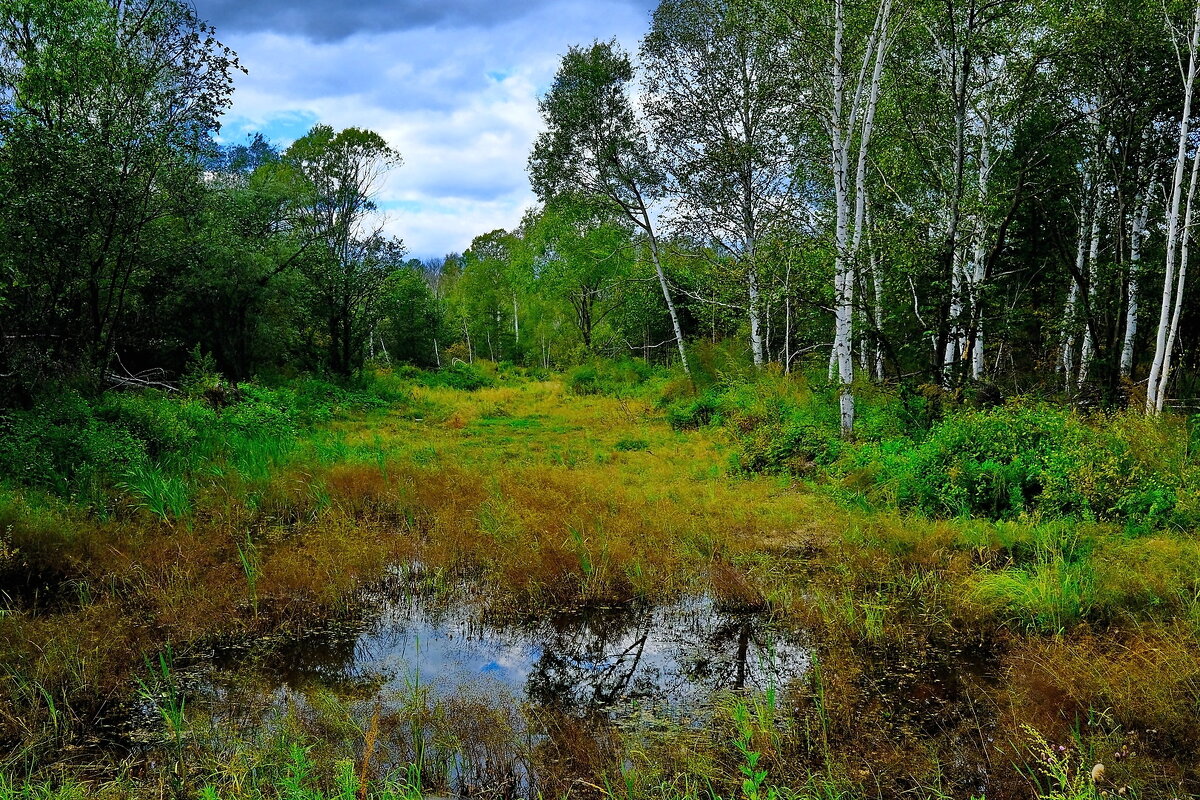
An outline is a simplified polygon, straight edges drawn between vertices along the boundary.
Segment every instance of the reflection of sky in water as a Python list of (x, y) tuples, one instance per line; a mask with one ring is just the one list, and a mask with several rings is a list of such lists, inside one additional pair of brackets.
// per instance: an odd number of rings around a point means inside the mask
[[(295, 639), (274, 642), (265, 649), (230, 649), (217, 657), (217, 671), (208, 681), (209, 699), (220, 716), (266, 713), (271, 706), (304, 701), (310, 689), (325, 687), (362, 697), (363, 690), (398, 690), (398, 697), (407, 697), (415, 683), (441, 697), (477, 698), (486, 702), (525, 701), (574, 713), (600, 712), (631, 721), (642, 712), (698, 721), (705, 719), (712, 695), (723, 690), (783, 688), (809, 671), (809, 649), (795, 637), (780, 633), (765, 614), (735, 614), (719, 612), (708, 599), (700, 598), (654, 609), (610, 609), (555, 615), (521, 623), (483, 624), (480, 611), (465, 603), (433, 608), (418, 601), (382, 601), (369, 620), (328, 626)], [(229, 678), (239, 674), (253, 679), (249, 695), (241, 695)], [(264, 699), (266, 706), (249, 699), (254, 695)]]
[(455, 693), (470, 688), (489, 688), (543, 703), (580, 708), (605, 708), (633, 701), (661, 703), (678, 709), (699, 704), (712, 693), (721, 689), (782, 687), (808, 670), (808, 651), (796, 641), (778, 636), (764, 615), (720, 613), (705, 598), (652, 610), (597, 610), (505, 626), (480, 625), (477, 614), (463, 605), (433, 611), (414, 604), (392, 605), (358, 636), (342, 665), (342, 675), (361, 677), (382, 676), (395, 688), (416, 681), (440, 693)]

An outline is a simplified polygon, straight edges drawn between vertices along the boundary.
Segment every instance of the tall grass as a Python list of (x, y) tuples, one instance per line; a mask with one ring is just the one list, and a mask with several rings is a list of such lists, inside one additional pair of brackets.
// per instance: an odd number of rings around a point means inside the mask
[(166, 474), (162, 468), (148, 463), (139, 463), (130, 468), (122, 482), (117, 486), (137, 499), (135, 507), (144, 509), (165, 522), (187, 515), (191, 511), (190, 493), (185, 481), (180, 477)]
[[(347, 389), (325, 402), (314, 385), (252, 390), (222, 409), (189, 398), (125, 395), (104, 410), (61, 412), (53, 436), (29, 439), (58, 478), (0, 491), (0, 574), (29, 568), (70, 589), (26, 615), (18, 602), (0, 622), (0, 726), (12, 737), (11, 718), (44, 735), (39, 755), (69, 743), (89, 698), (124, 694), (162, 641), (201, 643), (232, 636), (279, 634), (353, 607), (356, 594), (397, 562), (418, 564), (443, 594), (469, 587), (492, 614), (540, 615), (554, 610), (710, 593), (730, 614), (766, 610), (813, 635), (819, 657), (769, 714), (741, 695), (716, 724), (661, 722), (614, 744), (612, 729), (591, 729), (572, 719), (545, 726), (573, 743), (520, 739), (520, 724), (464, 698), (440, 698), (416, 684), (382, 725), (388, 764), (405, 763), (393, 774), (364, 754), (370, 724), (329, 700), (325, 711), (266, 742), (225, 742), (219, 725), (201, 741), (167, 686), (179, 678), (162, 665), (145, 681), (169, 733), (182, 729), (188, 791), (218, 798), (408, 797), (445, 789), (452, 770), (555, 758), (565, 792), (639, 798), (828, 798), (937, 795), (938, 768), (948, 742), (975, 741), (977, 730), (929, 733), (896, 691), (942, 698), (942, 684), (923, 680), (950, 643), (989, 641), (1002, 625), (1004, 650), (985, 650), (989, 682), (978, 728), (996, 738), (994, 771), (1009, 769), (1021, 720), (1058, 737), (1079, 704), (1116, 709), (1122, 729), (1155, 732), (1162, 754), (1140, 774), (1166, 774), (1189, 758), (1198, 659), (1188, 646), (1200, 628), (1200, 544), (1129, 510), (1062, 517), (1020, 489), (1033, 461), (1000, 463), (1002, 414), (975, 414), (955, 432), (921, 416), (916, 399), (867, 397), (860, 441), (825, 437), (828, 397), (817, 383), (770, 375), (693, 388), (635, 376), (616, 399), (582, 385), (569, 393), (555, 381), (460, 389), (434, 384), (405, 391), (395, 414), (370, 414), (379, 396)], [(1192, 455), (1151, 456), (1158, 424), (1114, 418), (1126, 447), (1113, 458), (1175, 480), (1174, 520), (1186, 511)], [(1044, 464), (1081, 481), (1053, 495), (1101, 497), (1106, 469), (1081, 470), (1059, 455)], [(949, 481), (952, 511), (906, 500), (904, 481), (927, 480), (931, 487)], [(705, 404), (720, 429), (670, 428), (661, 417), (690, 403)], [(1096, 421), (1037, 408), (1016, 428), (1088, 427)], [(90, 438), (89, 453), (116, 452), (116, 471), (69, 461), (67, 443)], [(991, 465), (944, 447), (972, 432), (988, 432)], [(1169, 654), (1170, 668), (1124, 665), (1121, 648), (1140, 636), (1139, 655)], [(23, 800), (60, 788), (8, 784), (9, 796)], [(890, 765), (867, 778), (855, 772), (864, 764)], [(123, 483), (129, 466), (157, 470)], [(938, 521), (946, 514), (1004, 518)], [(626, 757), (642, 772), (620, 772)]]

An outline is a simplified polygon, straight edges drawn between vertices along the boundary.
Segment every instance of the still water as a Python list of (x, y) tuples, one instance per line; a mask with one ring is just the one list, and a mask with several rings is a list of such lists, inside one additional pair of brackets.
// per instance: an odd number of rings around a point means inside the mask
[(226, 653), (220, 662), (226, 669), (251, 670), (291, 693), (318, 686), (355, 684), (402, 690), (418, 684), (442, 695), (481, 690), (532, 703), (578, 711), (616, 714), (650, 705), (666, 713), (691, 715), (719, 691), (780, 689), (809, 670), (809, 652), (800, 637), (782, 632), (766, 613), (736, 613), (720, 610), (709, 597), (698, 597), (663, 606), (639, 608), (596, 608), (517, 621), (494, 622), (469, 603), (431, 603), (418, 598), (376, 599), (374, 612), (359, 622), (320, 630), (270, 648), (269, 654)]

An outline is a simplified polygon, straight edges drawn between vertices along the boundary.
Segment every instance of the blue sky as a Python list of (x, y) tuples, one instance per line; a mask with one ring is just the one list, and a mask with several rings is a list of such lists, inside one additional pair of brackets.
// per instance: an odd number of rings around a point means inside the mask
[(532, 0), (520, 4), (482, 0), (294, 0), (290, 2), (194, 0), (199, 14), (217, 27), (218, 37), (237, 52), (249, 74), (239, 77), (232, 107), (224, 120), (222, 139), (237, 142), (256, 130), (286, 146), (318, 121), (338, 127), (359, 126), (377, 131), (402, 153), (405, 164), (391, 175), (380, 196), (388, 231), (403, 238), (414, 256), (424, 258), (464, 249), (475, 235), (518, 224), (523, 210), (534, 202), (524, 169), (530, 147), (540, 127), (536, 97), (548, 87), (560, 58), (570, 45), (616, 37), (633, 50), (648, 24), (652, 0)]

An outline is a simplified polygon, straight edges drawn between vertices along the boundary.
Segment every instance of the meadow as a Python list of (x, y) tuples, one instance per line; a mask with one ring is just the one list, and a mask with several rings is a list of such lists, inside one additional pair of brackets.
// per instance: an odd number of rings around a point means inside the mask
[[(0, 775), (0, 797), (405, 798), (467, 791), (484, 796), (647, 798), (1005, 798), (1180, 797), (1200, 793), (1200, 497), (1194, 426), (1180, 417), (1071, 411), (1026, 397), (1006, 401), (877, 391), (864, 399), (858, 438), (844, 442), (836, 431), (836, 399), (818, 377), (713, 369), (697, 383), (637, 362), (595, 362), (562, 375), (479, 364), (434, 373), (380, 369), (342, 386), (307, 379), (233, 388), (201, 373), (177, 393), (53, 394), (0, 420)], [(645, 609), (704, 595), (728, 615), (759, 614), (810, 643), (810, 667), (765, 692), (713, 693), (702, 722), (658, 718), (635, 726), (574, 710), (363, 684), (309, 688), (302, 703), (272, 703), (272, 687), (228, 689), (219, 706), (202, 699), (189, 675), (224, 648), (251, 647), (268, 661), (276, 644), (368, 617), (380, 588), (428, 603), (465, 602), (498, 624), (595, 609)]]

